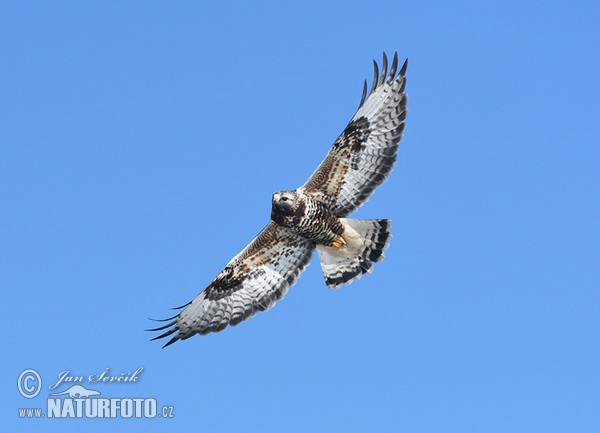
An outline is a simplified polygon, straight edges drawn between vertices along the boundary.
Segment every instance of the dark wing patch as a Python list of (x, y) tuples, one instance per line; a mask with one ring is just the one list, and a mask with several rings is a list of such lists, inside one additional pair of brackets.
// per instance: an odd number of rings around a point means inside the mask
[(167, 324), (149, 331), (169, 330), (153, 339), (159, 339), (175, 334), (167, 343), (165, 347), (180, 339), (186, 339), (196, 334), (204, 335), (211, 332), (219, 332), (229, 325), (233, 326), (251, 317), (258, 311), (265, 311), (286, 294), (310, 261), (315, 244), (295, 234), (288, 229), (270, 222), (252, 242), (239, 254), (231, 260), (210, 284), (176, 316)]
[(355, 210), (367, 200), (375, 188), (385, 180), (391, 171), (396, 158), (399, 143), (402, 138), (407, 110), (407, 97), (405, 93), (407, 60), (397, 75), (398, 57), (396, 52), (389, 71), (387, 73), (388, 61), (384, 52), (381, 77), (376, 61), (374, 64), (374, 76), (372, 88), (367, 97), (367, 83), (365, 82), (359, 108), (346, 128), (334, 143), (327, 156), (303, 187), (307, 193), (325, 202), (338, 217), (345, 217)]

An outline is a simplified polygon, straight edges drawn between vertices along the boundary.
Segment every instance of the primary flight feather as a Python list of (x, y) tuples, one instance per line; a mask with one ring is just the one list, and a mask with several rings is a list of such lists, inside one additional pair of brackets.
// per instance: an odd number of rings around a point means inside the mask
[(210, 284), (193, 300), (181, 307), (182, 311), (174, 317), (163, 320), (169, 323), (150, 331), (167, 331), (153, 339), (158, 339), (173, 335), (164, 347), (195, 335), (221, 331), (228, 325), (234, 326), (252, 316), (258, 311), (265, 311), (282, 298), (310, 261), (314, 250), (317, 249), (326, 285), (331, 288), (337, 288), (373, 271), (373, 262), (381, 261), (390, 236), (391, 221), (387, 220), (361, 220), (345, 218), (367, 200), (375, 188), (387, 178), (395, 162), (399, 143), (402, 138), (407, 110), (407, 97), (405, 93), (407, 60), (398, 71), (398, 57), (396, 52), (388, 72), (388, 59), (384, 52), (381, 73), (375, 61), (373, 85), (368, 95), (366, 80), (358, 110), (342, 133), (334, 143), (324, 160), (303, 186), (291, 191), (281, 191), (273, 194), (271, 216), (269, 223), (248, 246), (231, 260)]

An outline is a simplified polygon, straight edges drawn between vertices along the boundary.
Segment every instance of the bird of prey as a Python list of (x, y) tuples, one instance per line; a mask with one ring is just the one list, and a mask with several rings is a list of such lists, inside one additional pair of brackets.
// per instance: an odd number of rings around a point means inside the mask
[(388, 72), (388, 59), (384, 52), (381, 73), (375, 60), (373, 84), (369, 93), (365, 82), (358, 110), (315, 171), (302, 186), (294, 190), (273, 193), (270, 220), (264, 229), (238, 254), (233, 258), (196, 298), (181, 307), (177, 316), (162, 320), (169, 323), (149, 331), (166, 331), (153, 339), (159, 339), (175, 334), (163, 347), (198, 334), (202, 335), (223, 330), (228, 325), (234, 326), (251, 317), (258, 311), (266, 311), (285, 295), (309, 262), (315, 249), (318, 253), (326, 285), (335, 289), (373, 271), (373, 262), (381, 261), (390, 237), (391, 222), (385, 219), (367, 220), (346, 218), (367, 200), (377, 186), (387, 178), (397, 157), (398, 144), (402, 138), (407, 112), (407, 96), (405, 92), (407, 61), (398, 70), (398, 56), (396, 52)]

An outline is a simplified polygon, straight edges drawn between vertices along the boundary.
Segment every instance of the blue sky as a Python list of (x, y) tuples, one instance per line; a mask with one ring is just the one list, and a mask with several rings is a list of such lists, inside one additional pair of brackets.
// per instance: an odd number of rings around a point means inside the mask
[[(11, 431), (174, 431), (397, 431), (418, 432), (597, 431), (600, 426), (600, 322), (599, 137), (600, 8), (595, 2), (302, 2), (298, 4), (233, 2), (205, 5), (200, 2), (4, 2), (0, 3), (0, 195), (0, 252), (4, 361), (1, 381), (2, 423)], [(299, 187), (318, 164), (359, 105), (363, 79), (372, 77), (372, 58), (380, 59), (383, 50), (408, 59), (409, 117), (398, 160), (391, 177), (355, 215), (362, 218), (392, 218), (394, 238), (384, 260), (371, 275), (336, 292), (326, 288), (316, 259), (276, 307), (220, 334), (193, 338), (164, 349), (143, 329), (194, 297), (268, 222), (272, 191)], [(43, 407), (61, 371), (86, 378), (106, 370), (114, 377), (143, 368), (136, 383), (82, 383), (108, 397), (145, 397), (174, 408), (174, 419), (20, 419), (17, 409)], [(16, 384), (21, 371), (35, 368), (43, 381), (38, 397), (22, 398)]]

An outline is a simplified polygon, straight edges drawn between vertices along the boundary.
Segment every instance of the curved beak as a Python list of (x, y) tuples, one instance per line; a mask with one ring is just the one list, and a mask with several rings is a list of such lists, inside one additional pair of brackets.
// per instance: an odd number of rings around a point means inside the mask
[(273, 199), (275, 202), (279, 202), (281, 197), (280, 194), (276, 193), (273, 195)]

